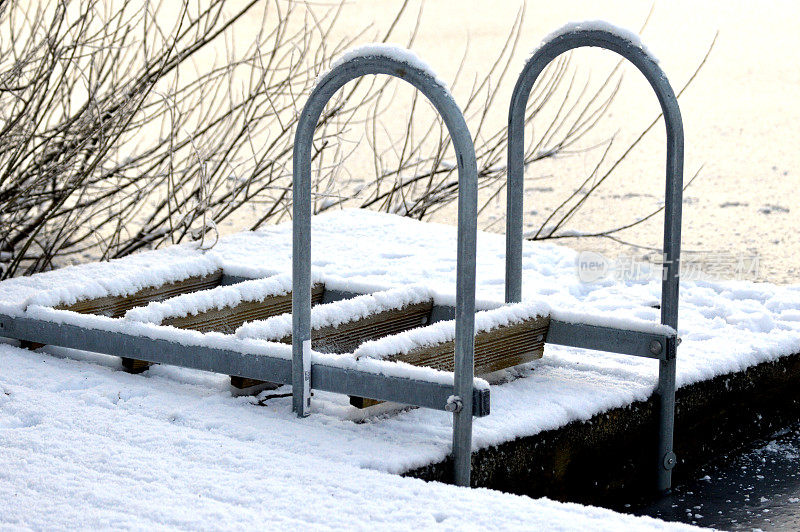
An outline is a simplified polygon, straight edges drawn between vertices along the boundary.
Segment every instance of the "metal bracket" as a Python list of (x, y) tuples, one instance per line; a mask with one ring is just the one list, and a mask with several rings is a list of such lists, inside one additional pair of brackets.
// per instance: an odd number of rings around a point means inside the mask
[(555, 344), (657, 359), (663, 360), (667, 358), (669, 350), (665, 348), (674, 336), (662, 333), (654, 333), (579, 323), (573, 323), (551, 318), (549, 328), (545, 340), (549, 344)]
[(677, 346), (681, 344), (680, 338), (674, 336), (672, 337), (667, 337), (667, 341), (664, 348), (663, 359), (667, 361), (674, 361), (677, 356)]

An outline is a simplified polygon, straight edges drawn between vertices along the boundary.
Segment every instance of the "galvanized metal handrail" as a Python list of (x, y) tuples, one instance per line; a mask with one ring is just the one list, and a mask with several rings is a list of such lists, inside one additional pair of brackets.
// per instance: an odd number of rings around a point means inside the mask
[(371, 48), (339, 64), (321, 78), (309, 97), (299, 119), (295, 137), (293, 157), (293, 299), (292, 303), (293, 335), (293, 364), (292, 369), (293, 409), (300, 417), (308, 414), (313, 374), (310, 358), (311, 258), (311, 151), (314, 132), (324, 107), (333, 95), (347, 82), (368, 74), (385, 74), (405, 80), (426, 96), (442, 117), (451, 137), (457, 158), (459, 185), (456, 302), (455, 365), (454, 372), (456, 396), (451, 400), (454, 413), (453, 450), (455, 484), (468, 486), (470, 482), (472, 428), (472, 404), (474, 369), (474, 331), (477, 216), (477, 166), (472, 139), (461, 111), (447, 88), (430, 73), (411, 61), (407, 61), (393, 49)]
[[(549, 63), (564, 52), (581, 47), (599, 47), (615, 52), (634, 64), (645, 77), (655, 92), (664, 115), (667, 143), (663, 278), (662, 287), (661, 322), (677, 330), (678, 320), (678, 306), (684, 137), (680, 109), (672, 87), (654, 58), (627, 32), (607, 26), (598, 29), (590, 24), (584, 28), (579, 25), (568, 26), (541, 45), (529, 59), (518, 79), (512, 96), (508, 121), (508, 161), (506, 255), (506, 302), (517, 302), (521, 300), (524, 157), (524, 127), (526, 106), (533, 86), (540, 74)], [(666, 357), (659, 362), (658, 394), (660, 398), (660, 420), (658, 462), (658, 488), (663, 491), (671, 487), (671, 471), (676, 462), (673, 446), (676, 356), (677, 341), (674, 337), (666, 344)]]

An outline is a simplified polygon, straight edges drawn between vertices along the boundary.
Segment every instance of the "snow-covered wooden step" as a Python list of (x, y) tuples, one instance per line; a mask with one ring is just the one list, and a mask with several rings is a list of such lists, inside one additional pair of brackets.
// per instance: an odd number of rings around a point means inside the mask
[[(442, 321), (429, 325), (434, 303), (433, 293), (423, 287), (408, 287), (373, 293), (314, 307), (311, 313), (311, 327), (312, 347), (318, 351), (334, 353), (352, 353), (357, 357), (371, 357), (452, 371), (454, 367), (455, 320)], [(475, 372), (480, 375), (511, 367), (541, 358), (549, 323), (549, 307), (539, 303), (524, 303), (484, 311), (476, 313)], [(237, 337), (254, 338), (290, 343), (292, 339), (292, 314), (285, 314), (261, 321), (246, 323), (236, 331)], [(361, 407), (377, 403), (371, 399), (351, 398), (351, 404)]]
[[(271, 277), (245, 281), (227, 286), (221, 286), (208, 290), (184, 294), (167, 300), (150, 303), (146, 306), (132, 309), (125, 314), (126, 319), (206, 332), (232, 333), (245, 322), (264, 319), (291, 311), (292, 301), (292, 283), (290, 275), (279, 275)], [(232, 375), (231, 383), (234, 388), (241, 390), (263, 386), (264, 382)], [(315, 276), (312, 287), (312, 306), (321, 303), (324, 292), (324, 285)]]
[[(425, 288), (416, 286), (377, 292), (313, 307), (311, 314), (311, 330), (312, 346), (316, 351), (335, 353), (351, 352), (364, 342), (428, 324), (433, 306), (433, 294)], [(288, 313), (265, 320), (247, 323), (236, 331), (236, 335), (242, 338), (256, 338), (287, 343), (292, 342), (292, 316)]]
[(133, 293), (120, 295), (109, 295), (96, 298), (80, 300), (72, 304), (55, 306), (56, 309), (69, 310), (80, 313), (101, 315), (111, 317), (121, 317), (129, 310), (135, 307), (146, 305), (151, 302), (164, 300), (182, 294), (214, 288), (219, 285), (222, 277), (222, 270), (218, 270), (210, 274), (191, 276), (181, 280), (143, 288)]
[[(538, 303), (521, 303), (475, 313), (474, 369), (477, 376), (512, 367), (541, 358), (550, 320), (548, 307)], [(436, 322), (426, 327), (415, 328), (398, 334), (366, 342), (354, 351), (356, 358), (367, 357), (396, 361), (448, 371), (454, 371), (455, 320)], [(378, 401), (366, 398), (351, 397), (351, 404), (360, 408), (376, 405)]]
[[(153, 302), (170, 298), (182, 294), (214, 288), (220, 284), (223, 273), (220, 268), (209, 273), (188, 276), (182, 279), (164, 283), (145, 286), (136, 290), (123, 291), (119, 293), (80, 299), (71, 303), (54, 305), (56, 309), (73, 311), (84, 314), (95, 314), (115, 318), (121, 317), (130, 309)], [(144, 371), (152, 364), (148, 362), (122, 357), (122, 365), (128, 372), (139, 373)], [(38, 348), (43, 344), (30, 344), (30, 348)]]
[[(125, 314), (126, 319), (206, 332), (213, 331), (231, 334), (240, 326), (246, 322), (262, 320), (292, 311), (292, 281), (290, 275), (278, 275), (272, 277), (250, 280), (227, 286), (221, 286), (208, 290), (185, 294), (167, 300), (150, 303), (146, 306), (132, 309)], [(313, 305), (321, 303), (325, 287), (320, 280), (314, 278), (311, 293)]]

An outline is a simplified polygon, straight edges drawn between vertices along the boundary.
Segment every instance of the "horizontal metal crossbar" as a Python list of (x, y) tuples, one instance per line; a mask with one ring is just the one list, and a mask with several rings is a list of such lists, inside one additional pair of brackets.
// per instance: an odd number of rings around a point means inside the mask
[[(136, 359), (156, 363), (180, 366), (284, 384), (291, 384), (291, 359), (198, 345), (187, 345), (164, 339), (156, 339), (120, 332), (95, 329), (24, 317), (16, 317), (0, 314), (0, 336), (22, 340)], [(450, 397), (456, 395), (454, 385), (396, 376), (379, 374), (333, 366), (315, 362), (312, 367), (312, 385), (314, 389), (412, 405), (444, 411)], [(490, 413), (489, 390), (473, 388), (472, 406), (474, 416), (481, 417)]]
[[(551, 318), (548, 333), (545, 339), (545, 343), (656, 359), (667, 360), (669, 356), (669, 350), (665, 349), (670, 336), (665, 334), (654, 333), (575, 322), (569, 322)], [(323, 298), (323, 304), (365, 295), (361, 292), (326, 289)], [(434, 305), (432, 312), (431, 323), (454, 319), (456, 308), (446, 305)], [(236, 278), (223, 276), (223, 285), (226, 280), (230, 283), (248, 280), (244, 278)]]
[(566, 322), (551, 318), (548, 332), (545, 339), (546, 343), (651, 358), (662, 360), (667, 360), (669, 351), (666, 347), (671, 335), (652, 333), (579, 323)]
[[(665, 360), (669, 357), (669, 352), (666, 348), (668, 340), (671, 336), (664, 334), (654, 333), (575, 322), (568, 322), (556, 319), (551, 317), (548, 332), (545, 338), (545, 343), (615, 353)], [(431, 318), (431, 323), (446, 320), (452, 320), (455, 315), (455, 308), (447, 305), (434, 305)], [(356, 297), (364, 294), (356, 292), (326, 289), (323, 301), (325, 303)]]

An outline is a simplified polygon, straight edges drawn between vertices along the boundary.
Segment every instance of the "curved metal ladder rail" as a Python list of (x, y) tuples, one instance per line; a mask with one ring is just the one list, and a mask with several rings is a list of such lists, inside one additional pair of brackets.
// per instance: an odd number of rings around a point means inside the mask
[(477, 166), (472, 139), (462, 114), (447, 88), (422, 68), (398, 59), (388, 52), (377, 49), (350, 59), (336, 66), (322, 77), (312, 92), (301, 113), (295, 137), (293, 157), (293, 295), (292, 308), (293, 330), (293, 360), (292, 367), (293, 409), (300, 417), (308, 415), (310, 403), (310, 389), (313, 380), (310, 349), (310, 319), (311, 297), (310, 267), (311, 251), (311, 153), (314, 131), (323, 109), (332, 96), (347, 82), (368, 74), (387, 74), (407, 81), (425, 95), (442, 117), (450, 134), (457, 157), (459, 180), (455, 355), (455, 392), (461, 400), (458, 408), (454, 402), (453, 458), (455, 483), (464, 486), (470, 485), (471, 459), (473, 378), (477, 206)]
[[(634, 64), (645, 77), (655, 92), (664, 115), (667, 143), (663, 278), (662, 287), (661, 323), (678, 330), (678, 306), (684, 137), (681, 114), (676, 97), (663, 71), (649, 54), (620, 31), (576, 26), (567, 28), (540, 46), (527, 62), (514, 88), (509, 112), (506, 253), (506, 302), (517, 302), (521, 301), (523, 188), (524, 174), (524, 120), (528, 98), (535, 82), (546, 66), (559, 55), (573, 49), (583, 47), (599, 47), (615, 52)], [(673, 445), (674, 412), (675, 408), (676, 338), (667, 341), (665, 357), (659, 360), (658, 392), (660, 405), (657, 487), (661, 492), (671, 487), (671, 471), (676, 462)]]

